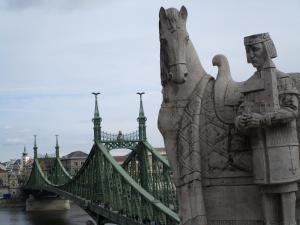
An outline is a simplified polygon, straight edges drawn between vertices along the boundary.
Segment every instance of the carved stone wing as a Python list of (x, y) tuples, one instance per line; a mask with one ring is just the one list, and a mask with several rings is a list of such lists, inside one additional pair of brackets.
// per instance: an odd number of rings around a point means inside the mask
[(235, 82), (231, 76), (229, 64), (227, 58), (223, 55), (217, 55), (213, 58), (212, 62), (214, 66), (218, 66), (218, 74), (215, 82), (214, 91), (214, 99), (216, 112), (217, 116), (220, 120), (226, 124), (234, 124), (234, 119), (236, 116), (239, 104), (240, 104), (242, 96), (241, 93), (241, 88), (245, 82)]

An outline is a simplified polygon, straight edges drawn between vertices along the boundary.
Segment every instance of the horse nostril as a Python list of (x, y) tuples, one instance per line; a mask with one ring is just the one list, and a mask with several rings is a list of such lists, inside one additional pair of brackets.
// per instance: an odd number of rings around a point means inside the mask
[(188, 73), (184, 73), (184, 74), (185, 79), (188, 75)]

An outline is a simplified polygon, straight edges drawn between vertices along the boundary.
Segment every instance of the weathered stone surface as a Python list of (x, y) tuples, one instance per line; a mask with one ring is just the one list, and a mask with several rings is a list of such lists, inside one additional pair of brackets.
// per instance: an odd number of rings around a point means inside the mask
[(262, 34), (246, 37), (245, 42), (248, 62), (257, 68), (257, 72), (246, 81), (237, 83), (231, 78), (229, 64), (225, 56), (219, 54), (213, 58), (213, 64), (220, 69), (216, 80), (204, 71), (186, 30), (187, 11), (183, 6), (179, 11), (173, 8), (160, 10), (161, 73), (163, 100), (158, 120), (159, 129), (163, 136), (167, 153), (173, 172), (179, 200), (179, 213), (182, 225), (245, 224), (273, 224), (296, 225), (296, 193), (300, 173), (299, 166), (298, 131), (300, 126), (296, 122), (298, 114), (298, 91), (300, 87), (300, 79), (298, 74), (288, 75), (277, 70), (272, 60), (277, 55), (275, 47), (269, 35)]

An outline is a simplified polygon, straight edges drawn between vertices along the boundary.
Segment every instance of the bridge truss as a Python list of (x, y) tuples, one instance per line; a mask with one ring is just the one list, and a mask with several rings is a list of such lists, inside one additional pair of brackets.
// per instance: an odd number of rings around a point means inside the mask
[[(167, 160), (160, 155), (147, 141), (146, 134), (146, 118), (144, 114), (142, 99), (142, 93), (140, 93), (140, 108), (138, 120), (139, 124), (138, 130), (129, 134), (111, 134), (101, 131), (101, 118), (99, 112), (97, 98), (97, 94), (95, 94), (95, 111), (93, 120), (94, 124), (94, 144), (83, 166), (74, 177), (70, 176), (63, 166), (59, 158), (59, 151), (58, 142), (56, 138), (56, 156), (53, 168), (47, 176), (42, 171), (37, 154), (36, 136), (34, 144), (34, 162), (32, 171), (23, 190), (49, 191), (65, 198), (71, 200), (87, 211), (97, 222), (97, 224), (104, 224), (110, 222), (122, 225), (130, 224), (135, 225), (147, 224), (151, 222), (162, 225), (172, 225), (179, 224), (179, 219), (177, 215), (178, 206), (175, 187), (171, 179), (171, 171)], [(111, 149), (126, 148), (132, 150), (122, 165), (118, 164), (110, 153)]]

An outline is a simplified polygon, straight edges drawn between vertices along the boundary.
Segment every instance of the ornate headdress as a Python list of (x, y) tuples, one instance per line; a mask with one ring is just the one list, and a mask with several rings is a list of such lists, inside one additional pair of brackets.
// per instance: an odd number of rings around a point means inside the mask
[(251, 45), (263, 42), (270, 40), (271, 40), (270, 35), (267, 33), (260, 33), (262, 34), (257, 34), (245, 37), (244, 38), (244, 42), (245, 46), (250, 45)]

